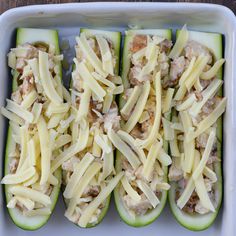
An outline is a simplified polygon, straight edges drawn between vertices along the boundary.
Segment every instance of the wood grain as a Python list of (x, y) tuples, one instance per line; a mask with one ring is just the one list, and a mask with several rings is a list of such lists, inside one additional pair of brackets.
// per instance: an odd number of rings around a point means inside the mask
[[(93, 2), (95, 1), (87, 0), (83, 0), (79, 1), (75, 0), (32, 0), (0, 0), (0, 13), (2, 13), (7, 10), (11, 8), (28, 5), (41, 4), (63, 3), (76, 2)], [(207, 3), (211, 3), (224, 5), (232, 9), (236, 15), (236, 1), (234, 0), (175, 0), (169, 0), (165, 2), (190, 2)], [(154, 0), (150, 2), (164, 2), (161, 0)], [(126, 0), (126, 2), (132, 2), (132, 0)], [(136, 0), (134, 1), (136, 2), (140, 2), (142, 1)], [(148, 2), (150, 1), (146, 1), (144, 2)]]

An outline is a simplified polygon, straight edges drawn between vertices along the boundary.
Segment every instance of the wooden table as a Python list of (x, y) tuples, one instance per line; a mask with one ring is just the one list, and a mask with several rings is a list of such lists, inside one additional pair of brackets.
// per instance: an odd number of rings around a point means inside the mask
[[(84, 0), (78, 1), (74, 0), (70, 1), (72, 0), (0, 0), (0, 14), (8, 9), (21, 6), (37, 4), (41, 4), (58, 3), (78, 2), (92, 2), (94, 1), (88, 0), (89, 1)], [(193, 2), (206, 3), (210, 3), (221, 4), (226, 6), (232, 9), (236, 15), (236, 1), (234, 0), (169, 0), (165, 2)], [(161, 0), (153, 0), (153, 2), (161, 2)], [(136, 1), (139, 2), (139, 1), (140, 0)], [(129, 1), (131, 0), (127, 0)]]

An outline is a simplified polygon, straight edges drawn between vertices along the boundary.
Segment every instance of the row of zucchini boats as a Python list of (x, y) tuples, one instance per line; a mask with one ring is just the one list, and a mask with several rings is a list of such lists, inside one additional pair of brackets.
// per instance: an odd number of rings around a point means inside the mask
[(136, 30), (132, 29), (125, 32), (122, 57), (120, 53), (122, 37), (120, 32), (88, 29), (81, 29), (80, 34), (76, 39), (74, 64), (69, 91), (62, 84), (62, 66), (63, 56), (60, 52), (58, 35), (56, 30), (21, 28), (17, 29), (16, 47), (11, 49), (8, 55), (8, 64), (13, 74), (13, 84), (11, 98), (6, 100), (6, 106), (1, 108), (2, 115), (9, 119), (9, 125), (6, 145), (5, 172), (1, 183), (5, 185), (5, 191), (7, 208), (13, 221), (17, 226), (27, 230), (36, 230), (47, 222), (56, 204), (61, 189), (66, 207), (65, 216), (72, 222), (81, 227), (93, 227), (101, 222), (109, 208), (111, 193), (114, 192), (115, 205), (120, 216), (128, 225), (139, 227), (152, 223), (161, 213), (168, 199), (173, 215), (181, 225), (191, 230), (202, 230), (208, 228), (214, 221), (220, 208), (222, 199), (222, 116), (226, 107), (226, 98), (222, 96), (222, 65), (224, 64), (222, 34), (188, 31), (185, 25), (181, 30), (177, 30), (175, 44), (172, 41), (172, 31), (168, 29)]

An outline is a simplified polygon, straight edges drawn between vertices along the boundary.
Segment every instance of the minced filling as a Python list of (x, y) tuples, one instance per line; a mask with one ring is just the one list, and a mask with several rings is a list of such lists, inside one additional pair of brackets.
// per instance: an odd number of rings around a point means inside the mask
[[(130, 67), (127, 73), (128, 86), (125, 88), (123, 96), (123, 106), (121, 109), (121, 131), (118, 132), (119, 137), (123, 140), (134, 155), (132, 160), (130, 157), (130, 152), (126, 152), (121, 148), (117, 147), (121, 154), (121, 163), (122, 169), (125, 173), (119, 189), (119, 193), (125, 207), (131, 216), (141, 216), (154, 209), (159, 205), (164, 191), (168, 190), (169, 186), (165, 177), (166, 169), (171, 162), (171, 158), (169, 157), (165, 148), (163, 123), (163, 119), (168, 123), (170, 108), (168, 100), (173, 96), (173, 89), (163, 88), (163, 85), (168, 78), (169, 74), (169, 61), (168, 54), (172, 45), (170, 40), (158, 36), (137, 34), (132, 36), (129, 48)], [(166, 103), (166, 110), (162, 109), (162, 103)]]
[[(118, 182), (121, 177), (115, 172), (114, 167), (113, 145), (108, 135), (109, 130), (115, 132), (120, 128), (120, 118), (117, 105), (113, 98), (115, 94), (123, 93), (123, 85), (121, 85), (121, 79), (117, 74), (117, 67), (118, 59), (115, 53), (115, 45), (109, 38), (98, 34), (91, 36), (82, 33), (77, 39), (76, 51), (75, 68), (72, 74), (72, 80), (71, 97), (72, 103), (71, 116), (75, 117), (71, 120), (69, 132), (72, 137), (72, 142), (64, 151), (66, 155), (62, 155), (63, 183), (65, 187), (64, 194), (67, 204), (67, 209), (65, 215), (69, 220), (85, 228), (89, 224), (97, 224), (100, 216), (106, 205), (107, 198)], [(67, 155), (66, 153), (69, 149), (74, 150)], [(116, 177), (112, 178), (116, 173)]]
[[(54, 97), (49, 98), (45, 88), (51, 80), (52, 87), (58, 101), (57, 106), (69, 106), (69, 103), (63, 103), (64, 97), (62, 92), (63, 88), (60, 76), (60, 62), (63, 58), (61, 54), (57, 56), (54, 45), (48, 45), (40, 42), (33, 44), (26, 43), (17, 47), (12, 49), (8, 55), (9, 65), (14, 71), (14, 83), (16, 83), (16, 88), (11, 96), (11, 100), (7, 100), (7, 104), (6, 108), (2, 108), (2, 114), (10, 120), (11, 138), (9, 150), (9, 173), (3, 178), (2, 183), (9, 185), (8, 192), (11, 197), (7, 207), (10, 208), (17, 208), (24, 216), (47, 215), (51, 214), (51, 201), (50, 197), (54, 187), (59, 184), (57, 179), (50, 170), (51, 162), (61, 149), (64, 143), (59, 144), (54, 142), (59, 140), (63, 141), (66, 131), (59, 132), (60, 128), (59, 122), (50, 127), (52, 123), (53, 117), (60, 115), (62, 119), (67, 117), (67, 109), (63, 111), (50, 111), (49, 108)], [(42, 78), (45, 74), (49, 76), (48, 81), (45, 83)]]
[[(218, 150), (217, 129), (218, 128), (217, 119), (221, 116), (225, 109), (226, 101), (218, 92), (223, 82), (217, 78), (217, 73), (224, 61), (223, 59), (216, 59), (212, 51), (205, 46), (193, 40), (188, 40), (180, 54), (172, 58), (170, 70), (170, 83), (176, 85), (177, 91), (174, 97), (173, 105), (174, 109), (171, 126), (174, 130), (175, 140), (170, 142), (170, 150), (173, 157), (173, 162), (169, 170), (169, 180), (177, 184), (175, 195), (175, 199), (178, 207), (188, 214), (205, 214), (209, 212), (214, 212), (218, 204), (217, 185), (217, 174), (215, 169), (219, 162), (218, 156), (221, 150)], [(217, 63), (221, 64), (216, 68)]]

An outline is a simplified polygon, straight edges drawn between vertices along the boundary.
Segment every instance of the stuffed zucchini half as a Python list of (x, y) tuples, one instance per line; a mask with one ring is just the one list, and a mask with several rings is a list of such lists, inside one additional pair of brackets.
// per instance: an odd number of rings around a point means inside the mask
[(167, 181), (167, 166), (171, 164), (171, 159), (168, 153), (168, 145), (166, 141), (169, 134), (165, 132), (165, 126), (169, 124), (170, 105), (174, 90), (164, 85), (168, 79), (169, 67), (169, 62), (168, 55), (172, 45), (171, 38), (171, 30), (156, 30), (130, 30), (126, 32), (123, 53), (123, 57), (122, 78), (124, 86), (124, 93), (120, 95), (119, 106), (122, 119), (121, 128), (116, 134), (111, 134), (112, 141), (117, 150), (116, 163), (115, 165), (117, 174), (122, 171), (125, 173), (120, 183), (114, 191), (115, 201), (116, 207), (123, 221), (132, 226), (137, 227), (144, 226), (151, 223), (159, 216), (165, 205), (167, 197), (167, 191), (170, 187)]
[(59, 154), (67, 136), (62, 126), (56, 121), (58, 116), (65, 120), (70, 106), (68, 102), (64, 103), (65, 90), (62, 85), (61, 80), (62, 75), (61, 68), (61, 61), (63, 56), (59, 54), (59, 44), (57, 31), (53, 30), (22, 28), (17, 29), (16, 48), (12, 48), (8, 56), (8, 63), (13, 71), (13, 85), (11, 99), (7, 99), (6, 109), (2, 107), (1, 111), (4, 116), (9, 119), (9, 125), (5, 157), (5, 175), (1, 183), (5, 185), (5, 191), (7, 207), (10, 215), (14, 223), (19, 227), (26, 230), (36, 230), (45, 224), (49, 218), (56, 204), (60, 189), (61, 181), (61, 169), (52, 174), (51, 165), (52, 160)]
[(174, 133), (175, 139), (171, 141), (170, 146), (171, 156), (174, 158), (168, 175), (171, 186), (169, 193), (169, 200), (171, 209), (173, 214), (179, 223), (188, 229), (196, 231), (203, 230), (209, 227), (214, 221), (221, 205), (222, 197), (222, 168), (221, 164), (222, 152), (222, 119), (221, 117), (225, 110), (226, 104), (226, 98), (222, 97), (222, 66), (225, 60), (222, 57), (222, 35), (213, 33), (195, 32), (189, 31), (184, 27), (181, 31), (177, 30), (177, 40), (170, 54), (171, 61), (171, 72), (170, 77), (176, 86), (176, 91), (173, 104), (172, 122), (171, 126)]
[(121, 79), (118, 75), (119, 67), (119, 58), (121, 38), (121, 34), (118, 32), (82, 29), (80, 35), (76, 39), (77, 44), (75, 45), (76, 56), (74, 60), (75, 65), (72, 73), (71, 94), (72, 106), (70, 118), (70, 134), (72, 138), (70, 145), (55, 161), (54, 165), (56, 169), (62, 163), (64, 192), (63, 193), (67, 209), (65, 215), (72, 222), (81, 227), (93, 227), (100, 223), (106, 214), (109, 207), (111, 193), (121, 178), (123, 173), (114, 173), (114, 160), (113, 147), (108, 135), (108, 130), (115, 130), (119, 129), (119, 123), (118, 108), (114, 100), (115, 95), (123, 92), (123, 87)]

